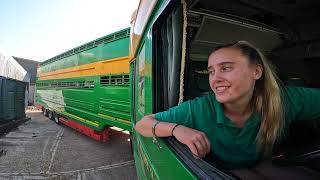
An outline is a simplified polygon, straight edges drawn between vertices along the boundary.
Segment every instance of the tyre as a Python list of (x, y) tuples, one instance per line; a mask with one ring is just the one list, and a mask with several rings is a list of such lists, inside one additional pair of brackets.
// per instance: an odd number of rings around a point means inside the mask
[(42, 108), (42, 112), (44, 116), (47, 116), (47, 110), (44, 108)]
[(52, 111), (48, 110), (47, 109), (48, 113), (47, 111), (48, 116), (47, 117), (51, 120), (53, 120), (53, 115), (54, 113)]
[(132, 156), (134, 154), (133, 149), (133, 141), (132, 143), (133, 139), (132, 132), (129, 132), (130, 138), (130, 149)]
[(53, 116), (53, 120), (54, 120), (56, 124), (60, 124), (59, 117), (60, 116), (56, 113), (55, 112)]

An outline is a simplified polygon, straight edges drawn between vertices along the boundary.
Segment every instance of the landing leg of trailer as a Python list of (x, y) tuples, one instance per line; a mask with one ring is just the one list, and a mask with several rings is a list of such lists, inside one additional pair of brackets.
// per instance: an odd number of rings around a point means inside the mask
[(111, 139), (109, 139), (110, 133), (110, 127), (106, 127), (102, 132), (102, 142), (107, 142)]

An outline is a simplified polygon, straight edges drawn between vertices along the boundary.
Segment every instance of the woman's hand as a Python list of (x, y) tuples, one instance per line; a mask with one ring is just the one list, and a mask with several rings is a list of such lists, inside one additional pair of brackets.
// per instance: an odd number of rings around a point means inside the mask
[[(177, 140), (186, 145), (187, 145), (193, 154), (201, 158), (203, 157), (210, 152), (210, 143), (205, 133), (202, 132), (197, 130), (186, 127), (182, 125), (179, 125), (172, 131), (176, 124), (175, 123), (161, 122), (160, 121), (155, 128), (155, 135), (158, 137), (167, 137), (173, 135)], [(154, 115), (148, 115), (143, 118), (138, 122), (137, 123), (135, 127), (136, 131), (137, 131), (144, 136), (149, 137), (153, 137), (152, 128), (153, 124), (157, 121), (154, 117)]]
[(173, 132), (173, 136), (179, 141), (184, 144), (187, 145), (193, 154), (201, 158), (203, 157), (210, 152), (211, 145), (206, 135), (206, 134), (200, 131), (193, 129), (180, 125), (176, 127)]

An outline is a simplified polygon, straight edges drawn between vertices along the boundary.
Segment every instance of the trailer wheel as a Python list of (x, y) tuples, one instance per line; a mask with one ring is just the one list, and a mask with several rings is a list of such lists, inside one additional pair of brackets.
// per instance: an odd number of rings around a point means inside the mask
[(56, 113), (54, 113), (53, 116), (53, 120), (54, 120), (56, 124), (60, 124), (59, 117), (60, 116)]
[(49, 110), (47, 110), (48, 112), (47, 111), (48, 117), (51, 121), (52, 119), (53, 121), (53, 112)]
[(47, 116), (47, 110), (44, 108), (42, 108), (42, 112), (44, 116)]
[(130, 138), (130, 150), (132, 155), (134, 154), (133, 150), (134, 152), (133, 148), (133, 144), (132, 140), (133, 142), (133, 137), (132, 132), (129, 132)]

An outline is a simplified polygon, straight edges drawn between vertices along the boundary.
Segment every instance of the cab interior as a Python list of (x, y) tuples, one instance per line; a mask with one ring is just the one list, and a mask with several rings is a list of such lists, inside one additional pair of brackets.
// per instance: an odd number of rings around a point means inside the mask
[[(178, 104), (181, 98), (180, 87), (183, 86), (183, 102), (212, 92), (208, 83), (207, 61), (209, 55), (215, 47), (223, 44), (241, 40), (246, 40), (257, 46), (275, 66), (279, 77), (281, 86), (297, 86), (311, 88), (320, 88), (319, 72), (320, 64), (320, 25), (315, 19), (320, 8), (320, 2), (316, 0), (305, 1), (301, 0), (273, 0), (269, 1), (237, 0), (212, 1), (202, 0), (188, 0), (186, 14), (187, 22), (186, 32), (183, 31), (183, 20), (184, 14), (183, 6), (178, 2), (172, 2), (163, 12), (155, 24), (153, 30), (154, 39), (153, 44), (155, 52), (153, 69), (155, 86), (153, 93), (155, 101), (153, 109), (154, 113), (165, 110)], [(276, 145), (273, 152), (273, 163), (280, 166), (303, 166), (320, 173), (320, 119), (300, 121), (291, 125), (286, 134)], [(178, 143), (172, 138), (167, 138), (167, 142), (187, 166), (201, 178), (238, 179), (228, 171), (201, 160), (193, 160), (192, 156), (184, 146)], [(183, 80), (181, 80), (181, 62), (183, 50), (185, 50), (185, 67), (183, 71)], [(182, 34), (186, 33), (186, 47), (183, 49)]]

